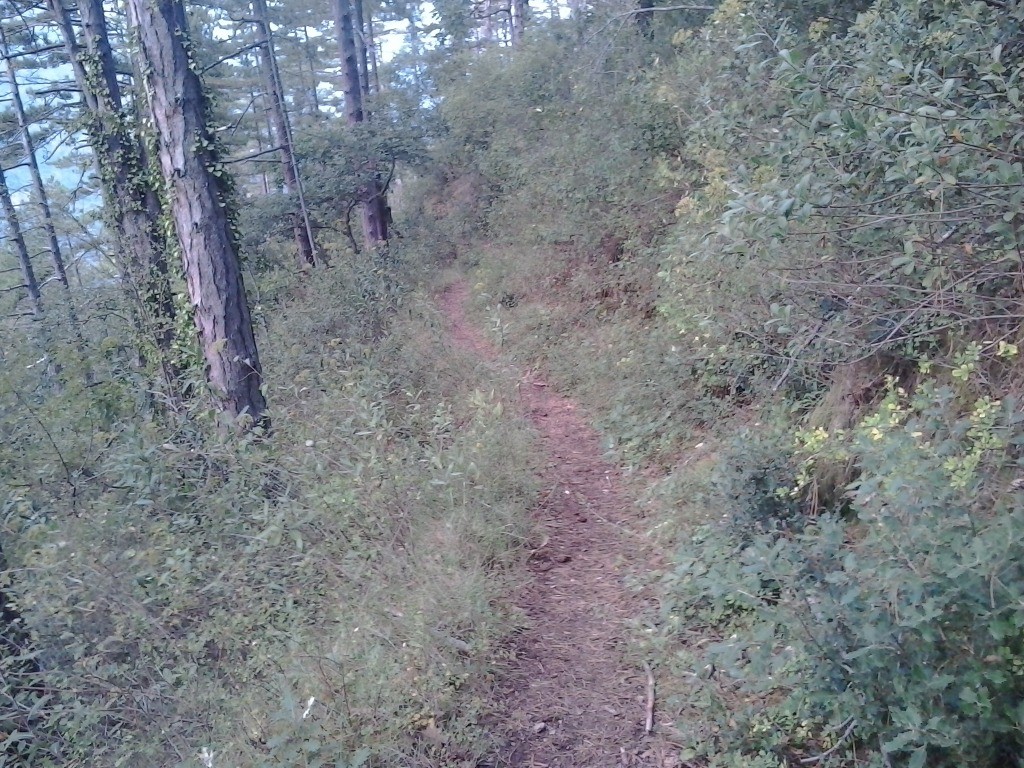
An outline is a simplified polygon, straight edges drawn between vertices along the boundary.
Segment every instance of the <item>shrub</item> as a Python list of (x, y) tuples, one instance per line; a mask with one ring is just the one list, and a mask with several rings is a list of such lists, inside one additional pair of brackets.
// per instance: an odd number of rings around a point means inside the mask
[[(859, 742), (878, 751), (877, 765), (900, 758), (911, 765), (998, 765), (1020, 752), (1018, 703), (1024, 690), (1024, 650), (1019, 645), (1024, 574), (1021, 570), (1021, 492), (1005, 490), (1015, 464), (1012, 447), (1024, 439), (1016, 406), (983, 399), (952, 419), (956, 398), (949, 389), (925, 386), (912, 398), (894, 389), (876, 412), (834, 441), (812, 436), (803, 442), (818, 459), (843, 454), (853, 458), (861, 475), (849, 491), (853, 520), (826, 515), (784, 536), (774, 529), (743, 538), (712, 527), (682, 547), (675, 568), (666, 578), (673, 598), (663, 609), (664, 626), (682, 626), (677, 614), (713, 621), (727, 637), (695, 656), (695, 667), (711, 665), (758, 697), (746, 730), (736, 727), (725, 751), (771, 748), (781, 755), (827, 749), (825, 726), (830, 726), (832, 740), (849, 728)], [(805, 724), (803, 740), (781, 738), (780, 719), (789, 711)], [(776, 725), (765, 731), (752, 725), (758, 719)], [(718, 495), (728, 511), (736, 498)]]

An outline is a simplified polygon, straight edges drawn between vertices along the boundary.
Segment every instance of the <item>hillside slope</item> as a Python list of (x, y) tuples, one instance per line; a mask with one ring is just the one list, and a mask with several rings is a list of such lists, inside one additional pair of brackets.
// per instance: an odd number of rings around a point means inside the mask
[(437, 150), (445, 172), (423, 186), (422, 226), (453, 248), (474, 290), (476, 322), (522, 365), (536, 365), (593, 413), (611, 455), (630, 471), (627, 483), (649, 517), (648, 544), (661, 549), (660, 567), (646, 579), (659, 607), (635, 617), (639, 654), (653, 659), (682, 761), (710, 765), (1013, 765), (1021, 756), (1021, 502), (1020, 309), (1024, 280), (1019, 252), (1022, 9), (981, 2), (958, 4), (906, 0), (800, 17), (786, 7), (725, 2), (703, 23), (662, 16), (647, 41), (627, 20), (608, 21), (600, 38), (552, 30), (511, 55), (497, 50), (476, 58), (465, 80), (441, 83), (444, 141)]

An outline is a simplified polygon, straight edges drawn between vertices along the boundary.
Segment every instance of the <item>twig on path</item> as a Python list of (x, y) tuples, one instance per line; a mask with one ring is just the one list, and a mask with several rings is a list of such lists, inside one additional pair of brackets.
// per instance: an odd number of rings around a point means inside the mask
[(550, 536), (546, 532), (543, 536), (543, 540), (538, 546), (534, 548), (529, 551), (528, 560), (536, 557), (539, 552), (546, 548), (550, 541)]
[(829, 749), (821, 754), (801, 759), (799, 762), (806, 765), (817, 763), (824, 760), (833, 754), (840, 748), (853, 732), (857, 724), (857, 720), (853, 718), (849, 720), (845, 731), (834, 745)]
[(645, 661), (644, 668), (647, 675), (647, 697), (646, 710), (645, 733), (650, 734), (653, 728), (653, 720), (655, 700), (655, 680), (652, 669), (649, 663)]
[(471, 653), (473, 649), (471, 645), (457, 638), (451, 637), (435, 629), (427, 627), (427, 630), (429, 635), (439, 642), (457, 651), (464, 653)]

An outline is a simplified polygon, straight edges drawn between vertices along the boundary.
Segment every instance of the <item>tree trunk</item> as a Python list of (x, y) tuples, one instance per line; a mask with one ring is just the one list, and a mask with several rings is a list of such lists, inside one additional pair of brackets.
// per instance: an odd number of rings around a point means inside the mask
[(40, 212), (43, 228), (55, 275), (64, 288), (69, 290), (69, 284), (63, 257), (58, 241), (49, 203), (36, 156), (35, 149), (26, 112), (20, 91), (20, 86), (13, 61), (10, 57), (6, 36), (0, 27), (0, 52), (5, 60), (11, 99), (19, 130), (22, 146), (30, 173), (35, 200)]
[(369, 119), (369, 109), (367, 104), (370, 93), (370, 70), (368, 56), (367, 29), (364, 13), (364, 5), (363, 0), (353, 0), (355, 16), (354, 25), (356, 31), (355, 40), (358, 50), (358, 60), (360, 71), (360, 82), (363, 100), (364, 118)]
[(79, 0), (77, 6), (81, 19), (83, 45), (78, 41), (64, 0), (46, 0), (58, 25), (81, 93), (87, 119), (86, 129), (99, 169), (106, 214), (112, 225), (123, 253), (121, 262), (122, 278), (129, 289), (159, 353), (161, 368), (170, 392), (174, 393), (178, 372), (173, 360), (175, 313), (166, 254), (169, 248), (161, 229), (162, 207), (152, 181), (152, 169), (143, 143), (131, 130), (124, 110), (115, 60), (109, 42), (102, 0)]
[(356, 45), (354, 32), (353, 11), (349, 0), (335, 0), (335, 24), (340, 56), (347, 121), (351, 125), (358, 125), (364, 121), (361, 81), (358, 60), (358, 50)]
[[(352, 127), (366, 122), (366, 117), (362, 96), (362, 88), (359, 67), (359, 51), (354, 34), (353, 9), (349, 0), (336, 0), (335, 11), (335, 25), (342, 67), (343, 90), (345, 98), (347, 120)], [(385, 192), (375, 169), (369, 168), (368, 177), (360, 196), (362, 227), (365, 241), (370, 250), (386, 245), (388, 238), (388, 219)]]
[(267, 99), (274, 139), (280, 153), (284, 192), (289, 195), (294, 194), (299, 196), (300, 210), (291, 215), (293, 234), (298, 252), (299, 265), (315, 266), (314, 246), (308, 212), (305, 207), (292, 146), (291, 132), (281, 88), (281, 81), (274, 51), (266, 0), (252, 0), (252, 9), (258, 25), (261, 43), (258, 49), (263, 89)]
[(517, 46), (521, 44), (524, 38), (525, 30), (528, 14), (528, 0), (511, 0), (511, 41), (513, 46)]
[(491, 0), (483, 0), (482, 6), (483, 20), (483, 25), (480, 32), (480, 43), (487, 45), (493, 42), (494, 36), (494, 17), (495, 13), (492, 8), (492, 4)]
[(639, 10), (636, 14), (636, 23), (639, 30), (644, 36), (650, 39), (653, 35), (652, 25), (654, 13), (652, 9), (654, 8), (654, 0), (639, 0), (638, 5)]
[(13, 241), (16, 250), (24, 284), (33, 314), (39, 316), (42, 312), (42, 303), (39, 288), (17, 214), (13, 204), (3, 169), (0, 169), (0, 202), (9, 232), (9, 239)]
[[(264, 146), (263, 132), (260, 120), (256, 119), (254, 122), (254, 134), (258, 153), (262, 154), (267, 147)], [(268, 196), (272, 193), (268, 174), (265, 170), (261, 170), (258, 175), (264, 196)], [(260, 91), (250, 90), (251, 101), (255, 103), (260, 95)], [(272, 133), (269, 138), (269, 143), (273, 143)], [(260, 168), (264, 168), (264, 164), (260, 163)]]
[(366, 30), (366, 42), (369, 53), (370, 63), (370, 74), (368, 78), (368, 86), (371, 92), (378, 95), (382, 93), (378, 64), (377, 47), (375, 39), (373, 18), (372, 15), (367, 19)]
[[(79, 319), (74, 306), (63, 255), (58, 240), (47, 193), (40, 170), (30, 124), (20, 92), (20, 85), (5, 33), (0, 26), (0, 53), (5, 60), (10, 95), (19, 131), (22, 149), (30, 172), (34, 201), (39, 211), (42, 227), (55, 277), (63, 288), (66, 302), (66, 316), (82, 366), (81, 370), (87, 383), (93, 381), (93, 374), (85, 353), (85, 343)], [(60, 374), (62, 366), (53, 359), (52, 372)], [(23, 276), (28, 277), (26, 269), (31, 269), (31, 263), (26, 261), (22, 267)], [(48, 339), (47, 347), (53, 350), (53, 344)], [(30, 287), (29, 292), (31, 299), (32, 291)], [(34, 288), (38, 294), (38, 285)]]
[(303, 26), (303, 31), (305, 42), (304, 51), (306, 55), (306, 61), (309, 66), (311, 79), (309, 91), (309, 98), (313, 116), (319, 117), (320, 111), (319, 97), (317, 92), (318, 78), (316, 66), (317, 58), (312, 48), (308, 27)]
[(263, 377), (244, 288), (230, 213), (230, 183), (219, 157), (215, 137), (208, 124), (209, 102), (189, 53), (188, 28), (183, 0), (128, 0), (130, 23), (140, 42), (140, 67), (145, 73), (151, 113), (158, 137), (158, 154), (169, 201), (169, 208), (180, 245), (186, 281), (211, 388), (219, 403), (220, 409), (236, 419), (245, 415), (256, 424), (266, 424), (266, 402), (261, 389)]

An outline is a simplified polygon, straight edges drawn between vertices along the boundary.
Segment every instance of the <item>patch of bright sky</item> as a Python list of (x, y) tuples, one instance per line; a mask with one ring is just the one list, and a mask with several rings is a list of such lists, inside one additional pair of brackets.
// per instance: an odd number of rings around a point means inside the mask
[[(38, 159), (45, 179), (51, 183), (55, 182), (67, 189), (73, 189), (81, 182), (81, 172), (72, 167), (63, 167), (70, 158), (76, 141), (69, 141), (67, 136), (58, 133), (37, 144)], [(390, 61), (408, 45), (411, 22), (404, 20), (377, 22), (375, 29), (383, 63)], [(32, 94), (39, 84), (71, 80), (73, 75), (70, 65), (62, 64), (54, 67), (19, 70), (19, 78), (24, 83), (23, 98), (28, 107), (39, 101)], [(21, 167), (7, 172), (8, 182), (17, 203), (23, 202), (27, 198), (30, 179), (27, 168)], [(329, 99), (340, 101), (340, 76), (318, 81), (317, 91)], [(419, 5), (420, 27), (424, 28), (437, 24), (438, 20), (432, 3), (426, 2)], [(550, 16), (568, 14), (568, 5), (561, 0), (550, 0), (547, 9)], [(236, 26), (226, 23), (222, 26), (214, 29), (214, 37), (220, 40), (230, 39), (236, 32)], [(307, 26), (302, 32), (311, 39), (321, 38), (324, 34), (322, 29)], [(0, 103), (6, 102), (11, 90), (6, 82), (0, 82)], [(425, 35), (421, 43), (428, 48), (433, 47), (434, 41)], [(17, 144), (17, 136), (2, 137)], [(336, 72), (336, 67), (325, 70), (330, 73)]]
[[(44, 180), (50, 184), (58, 184), (66, 189), (73, 189), (80, 182), (81, 174), (76, 168), (64, 167), (73, 153), (72, 144), (64, 133), (59, 131), (46, 137), (34, 130), (33, 135), (37, 158)], [(38, 69), (21, 69), (17, 72), (23, 102), (28, 110), (43, 102), (33, 93), (49, 84), (72, 79), (73, 74), (69, 63)], [(9, 123), (14, 130), (11, 134), (2, 136), (5, 146), (16, 147), (13, 159), (23, 163), (25, 159), (20, 151), (20, 138), (16, 132), (16, 122), (10, 102), (10, 85), (4, 80), (0, 85), (0, 109), (9, 116)], [(5, 172), (14, 202), (18, 204), (28, 201), (30, 194), (30, 175), (27, 167), (23, 165)]]

